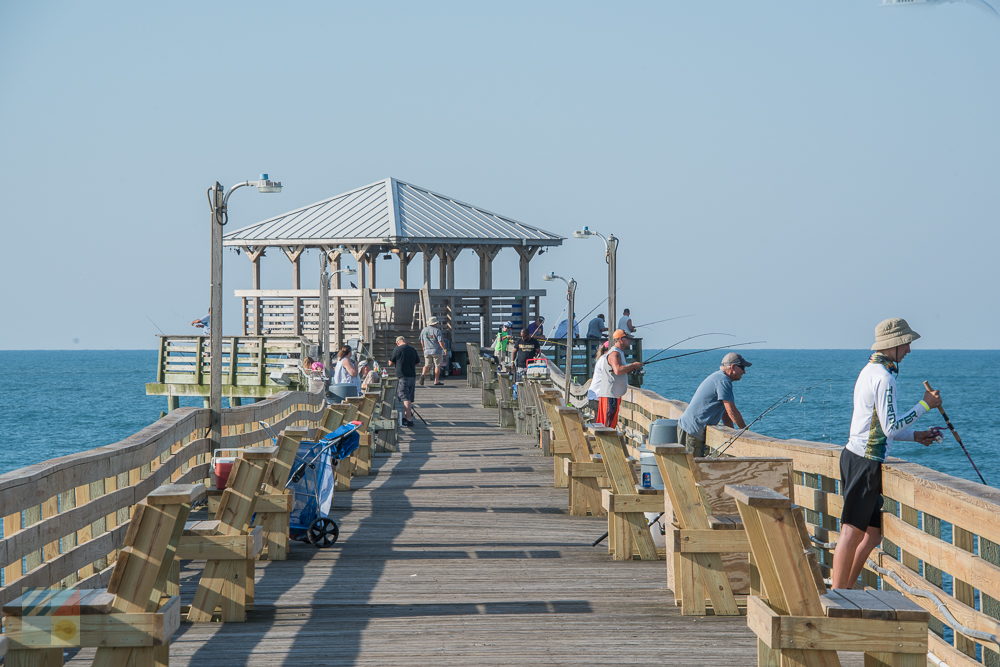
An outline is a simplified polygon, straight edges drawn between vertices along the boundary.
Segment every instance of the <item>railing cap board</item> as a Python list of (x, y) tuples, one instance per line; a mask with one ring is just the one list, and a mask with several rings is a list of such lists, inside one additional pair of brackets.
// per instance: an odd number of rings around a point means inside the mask
[[(38, 463), (0, 475), (0, 507), (17, 510), (39, 504), (58, 494), (84, 484), (122, 473), (139, 466), (171, 447), (180, 438), (179, 433), (191, 433), (209, 426), (209, 410), (197, 408), (181, 408), (127, 438), (116, 443)], [(135, 454), (142, 454), (142, 460), (137, 461)]]
[(193, 503), (200, 499), (206, 495), (206, 487), (202, 484), (164, 484), (152, 491), (147, 497), (147, 502), (152, 505), (164, 505), (180, 503), (189, 504)]
[(584, 426), (596, 435), (602, 435), (609, 436), (613, 434), (617, 436), (621, 434), (615, 429), (592, 423), (588, 423)]
[(654, 453), (662, 455), (673, 455), (686, 453), (687, 451), (686, 446), (675, 443), (673, 444), (662, 444), (653, 446)]
[(753, 507), (790, 508), (792, 503), (790, 499), (766, 487), (747, 485), (725, 485), (725, 492), (740, 502), (748, 506)]

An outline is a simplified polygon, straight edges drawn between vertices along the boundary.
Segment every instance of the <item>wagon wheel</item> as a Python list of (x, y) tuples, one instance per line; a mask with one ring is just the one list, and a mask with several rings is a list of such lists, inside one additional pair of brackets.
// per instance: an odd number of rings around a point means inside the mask
[(307, 541), (320, 548), (332, 546), (337, 540), (339, 536), (339, 526), (331, 519), (323, 517), (314, 520), (310, 525), (307, 532)]

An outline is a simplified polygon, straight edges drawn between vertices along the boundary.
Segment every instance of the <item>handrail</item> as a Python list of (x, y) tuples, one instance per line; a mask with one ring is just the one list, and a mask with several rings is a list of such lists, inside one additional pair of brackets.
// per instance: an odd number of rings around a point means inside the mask
[[(26, 467), (0, 475), (0, 507), (3, 513), (3, 536), (0, 540), (0, 605), (18, 596), (24, 588), (104, 584), (127, 527), (132, 506), (164, 482), (193, 483), (208, 478), (212, 444), (208, 438), (209, 410), (182, 407), (122, 441)], [(284, 392), (266, 401), (222, 411), (222, 447), (243, 447), (270, 442), (270, 435), (256, 425), (259, 420), (267, 421), (276, 431), (289, 426), (316, 426), (322, 407), (322, 396), (305, 392)]]
[[(886, 498), (883, 545), (871, 555), (879, 570), (871, 566), (861, 575), (867, 585), (899, 588), (933, 615), (940, 626), (953, 629), (949, 642), (932, 630), (930, 639), (934, 655), (948, 664), (994, 664), (1000, 657), (996, 641), (1000, 628), (1000, 490), (962, 479), (899, 459), (892, 459), (883, 466), (883, 493)], [(841, 445), (792, 439), (779, 439), (747, 431), (726, 453), (733, 456), (784, 456), (794, 460), (794, 501), (805, 509), (807, 529), (819, 551), (824, 569), (832, 563), (832, 549), (838, 537), (842, 499), (838, 492)], [(618, 421), (633, 447), (641, 445), (651, 423), (657, 418), (679, 418), (687, 404), (667, 399), (648, 390), (630, 387), (623, 399)], [(706, 443), (711, 450), (722, 447), (736, 431), (722, 426), (707, 428)], [(931, 591), (939, 598), (947, 613), (928, 597), (915, 593), (916, 589)]]

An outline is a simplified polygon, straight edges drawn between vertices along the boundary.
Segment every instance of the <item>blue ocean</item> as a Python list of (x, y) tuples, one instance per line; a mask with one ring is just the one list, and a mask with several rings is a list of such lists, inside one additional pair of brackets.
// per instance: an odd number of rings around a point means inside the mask
[[(119, 441), (158, 419), (166, 407), (166, 398), (145, 396), (144, 384), (154, 379), (155, 351), (0, 351), (0, 473), (48, 459)], [(786, 395), (790, 397), (753, 426), (754, 431), (775, 437), (804, 439), (839, 444), (846, 442), (851, 415), (853, 383), (869, 354), (863, 350), (745, 350), (744, 355), (754, 364), (735, 388), (738, 407), (748, 422)], [(949, 351), (916, 349), (902, 362), (898, 381), (901, 402), (908, 407), (921, 398), (924, 379), (941, 391), (945, 409), (987, 481), (1000, 486), (1000, 460), (995, 454), (1000, 416), (1000, 351)], [(717, 369), (722, 352), (706, 352), (654, 364), (647, 367), (644, 387), (667, 397), (688, 401), (702, 378)], [(949, 434), (943, 443), (926, 448), (914, 443), (901, 443), (891, 454), (961, 478), (979, 481), (966, 457)], [(920, 419), (919, 428), (945, 424), (934, 411)], [(201, 405), (200, 400), (192, 399), (186, 405)]]

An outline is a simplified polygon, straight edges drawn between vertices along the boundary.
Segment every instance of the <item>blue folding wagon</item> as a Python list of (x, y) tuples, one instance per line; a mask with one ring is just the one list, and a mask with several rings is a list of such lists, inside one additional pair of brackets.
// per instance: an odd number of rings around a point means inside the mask
[(361, 439), (357, 431), (358, 425), (352, 423), (344, 425), (316, 442), (301, 441), (287, 486), (293, 492), (294, 502), (290, 517), (290, 538), (323, 548), (331, 546), (339, 538), (339, 527), (329, 516), (331, 509), (334, 490), (334, 470), (338, 462), (347, 458), (357, 449)]

